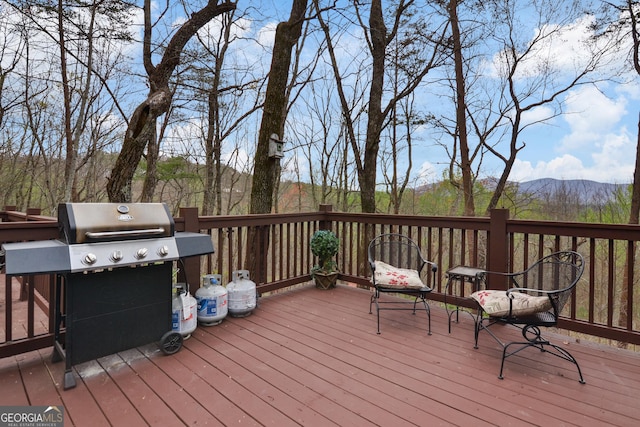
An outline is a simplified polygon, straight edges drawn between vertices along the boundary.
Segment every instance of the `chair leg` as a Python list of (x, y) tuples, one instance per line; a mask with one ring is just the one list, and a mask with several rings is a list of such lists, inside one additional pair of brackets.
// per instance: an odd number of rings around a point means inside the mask
[[(414, 298), (412, 314), (416, 315), (417, 308), (417, 304), (419, 300), (421, 301), (427, 314), (428, 318), (428, 335), (432, 335), (431, 324), (431, 318), (430, 307), (427, 302), (425, 294)], [(380, 334), (380, 309), (379, 302), (380, 294), (375, 290), (374, 293), (371, 297), (370, 302), (370, 309), (369, 314), (372, 314), (372, 306), (375, 302), (376, 309), (377, 325), (377, 334)], [(387, 308), (383, 310), (393, 310), (396, 308)], [(405, 309), (399, 310), (410, 310), (409, 308)]]
[(583, 384), (587, 383), (584, 381), (580, 366), (575, 358), (569, 351), (564, 348), (559, 346), (552, 343), (547, 342), (546, 345), (551, 347), (555, 349), (555, 352), (550, 352), (544, 348), (543, 351), (548, 352), (572, 363), (576, 366), (579, 376), (579, 382)]
[(380, 311), (379, 307), (378, 302), (376, 299), (376, 304), (377, 322), (377, 334), (380, 334), (380, 315), (379, 313)]
[(430, 308), (427, 304), (426, 307), (428, 319), (428, 335), (432, 335), (431, 326), (431, 317)]
[(379, 296), (378, 292), (374, 290), (374, 292), (372, 296), (371, 295), (370, 303), (369, 314), (372, 314), (372, 306), (375, 302), (376, 309), (377, 321), (377, 334), (380, 334), (380, 318), (378, 300)]
[[(426, 300), (423, 295), (423, 297), (421, 297), (426, 313), (427, 311), (428, 323), (428, 335), (432, 335), (431, 326), (431, 318), (430, 307), (426, 301)], [(415, 307), (414, 309), (414, 315), (415, 313)]]
[(428, 304), (426, 300), (426, 296), (424, 294), (420, 294), (422, 295), (415, 297), (414, 303), (413, 310), (412, 314), (415, 315), (416, 314), (417, 304), (419, 299), (422, 303), (423, 303), (425, 311), (427, 312), (428, 320), (428, 335), (432, 335), (431, 328), (430, 306)]
[(478, 342), (480, 329), (482, 325), (482, 317), (481, 317), (475, 322), (474, 327), (474, 349), (478, 349)]
[[(540, 336), (540, 331), (538, 327), (529, 325), (524, 328), (522, 333), (528, 341), (524, 342), (512, 342), (503, 344), (503, 351), (500, 372), (498, 378), (503, 380), (503, 371), (505, 359), (508, 357), (518, 353), (522, 350), (529, 347), (534, 347), (538, 349), (542, 352), (548, 353), (567, 361), (575, 365), (579, 375), (579, 381), (581, 384), (585, 384), (581, 369), (575, 357), (566, 349), (550, 342)], [(531, 329), (535, 331), (535, 338), (530, 338), (526, 335), (528, 330)], [(511, 345), (518, 345), (521, 347), (511, 352), (508, 351), (508, 350)], [(550, 347), (552, 349), (544, 348), (546, 347)]]

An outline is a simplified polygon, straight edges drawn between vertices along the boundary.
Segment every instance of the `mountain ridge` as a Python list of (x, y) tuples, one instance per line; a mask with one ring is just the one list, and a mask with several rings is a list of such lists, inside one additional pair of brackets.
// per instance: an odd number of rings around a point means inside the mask
[(616, 191), (623, 190), (631, 184), (623, 184), (605, 183), (584, 179), (566, 179), (542, 178), (529, 181), (519, 182), (512, 183), (518, 187), (518, 193), (525, 193), (533, 195), (548, 196), (557, 196), (562, 194), (576, 196), (582, 202), (588, 203), (599, 202), (605, 202), (611, 199)]

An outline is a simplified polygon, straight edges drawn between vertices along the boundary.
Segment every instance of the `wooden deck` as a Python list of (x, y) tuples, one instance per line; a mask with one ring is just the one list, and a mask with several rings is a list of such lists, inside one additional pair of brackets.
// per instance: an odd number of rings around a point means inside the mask
[[(445, 311), (432, 303), (433, 336), (426, 335), (426, 314), (412, 315), (408, 312), (384, 312), (381, 321), (382, 334), (377, 336), (375, 315), (368, 314), (370, 292), (345, 286), (327, 291), (306, 287), (260, 299), (259, 307), (247, 318), (227, 318), (220, 326), (199, 327), (175, 356), (163, 356), (153, 344), (76, 366), (77, 387), (66, 391), (61, 390), (63, 363), (50, 363), (51, 349), (0, 359), (0, 405), (64, 405), (65, 426), (211, 425), (314, 426), (364, 426), (443, 425), (640, 426), (640, 354), (584, 342), (557, 335), (557, 340), (564, 341), (579, 361), (587, 384), (580, 385), (574, 365), (532, 349), (506, 360), (505, 380), (498, 380), (500, 348), (484, 333), (478, 350), (473, 350), (473, 322), (465, 314), (448, 335)], [(508, 326), (499, 333), (509, 334)]]

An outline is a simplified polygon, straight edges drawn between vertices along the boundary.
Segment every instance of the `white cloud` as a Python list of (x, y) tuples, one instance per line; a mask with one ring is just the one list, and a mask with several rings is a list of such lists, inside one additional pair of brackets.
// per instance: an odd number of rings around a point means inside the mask
[[(573, 22), (566, 23), (566, 25), (550, 24), (533, 29), (534, 35), (531, 40), (522, 43), (521, 49), (532, 49), (526, 55), (520, 59), (515, 77), (519, 79), (533, 78), (542, 74), (558, 73), (572, 75), (584, 68), (592, 59), (589, 47), (593, 47), (594, 43), (591, 37), (593, 32), (590, 27), (593, 23), (593, 17), (584, 14)], [(493, 57), (491, 64), (485, 63), (486, 71), (495, 77), (506, 73), (509, 67), (506, 61), (506, 57), (510, 57), (512, 53), (507, 50), (503, 50), (496, 53)]]
[[(543, 42), (538, 45), (537, 54), (533, 56), (543, 57), (550, 61), (557, 69), (566, 71), (570, 73), (577, 69), (584, 68), (588, 62), (592, 60), (591, 53), (586, 47), (593, 44), (591, 37), (593, 33), (590, 27), (593, 23), (594, 19), (591, 15), (584, 15), (575, 21), (563, 27), (558, 27), (554, 25), (546, 25), (538, 29), (539, 35), (543, 35)], [(547, 38), (551, 33), (554, 36)]]
[(439, 180), (438, 171), (430, 161), (426, 161), (421, 164), (418, 174), (418, 179), (417, 179), (420, 184), (426, 184), (435, 182)]
[(253, 167), (253, 155), (243, 148), (236, 147), (236, 149), (222, 153), (221, 157), (221, 161), (225, 164), (237, 170), (241, 171), (248, 172), (252, 171)]
[(592, 154), (594, 165), (587, 166), (578, 158), (570, 154), (564, 154), (549, 161), (539, 161), (534, 164), (529, 161), (516, 159), (509, 180), (520, 182), (552, 177), (558, 179), (586, 179), (600, 182), (621, 183), (630, 183), (632, 180), (634, 164), (633, 159), (621, 153), (620, 148), (629, 144), (619, 144), (624, 138), (614, 138), (609, 141), (605, 142), (603, 150), (598, 153)]
[(525, 112), (524, 112), (522, 116), (522, 122), (521, 127), (524, 127), (530, 124), (543, 121), (547, 124), (551, 124), (553, 121), (553, 119), (549, 120), (549, 118), (554, 116), (554, 110), (548, 106), (541, 106)]
[(566, 101), (566, 114), (562, 116), (568, 127), (568, 133), (553, 147), (558, 156), (550, 160), (540, 160), (535, 163), (519, 160), (516, 164), (510, 178), (518, 181), (549, 177), (564, 179), (590, 179), (595, 181), (624, 183), (631, 182), (635, 161), (635, 140), (622, 122), (627, 113), (627, 99), (620, 95), (615, 99), (608, 98), (603, 92), (592, 86), (585, 86), (571, 92)]
[(625, 98), (620, 96), (616, 99), (611, 99), (595, 87), (591, 86), (586, 86), (570, 93), (566, 100), (566, 113), (563, 117), (569, 126), (571, 132), (559, 142), (562, 150), (586, 149), (588, 145), (593, 144), (597, 147), (602, 147), (604, 136), (615, 130), (622, 118), (627, 113), (626, 108), (627, 102)]
[(275, 37), (275, 33), (277, 25), (277, 22), (271, 22), (266, 25), (259, 30), (257, 37), (258, 42), (261, 46), (268, 47), (270, 50), (273, 46)]
[(582, 174), (585, 168), (581, 160), (568, 154), (555, 158), (548, 162), (542, 161), (537, 162), (534, 167), (530, 161), (515, 160), (514, 166), (510, 175), (510, 179), (516, 181), (527, 181), (540, 178), (553, 177), (560, 179), (574, 179), (587, 178)]
[(618, 85), (615, 89), (616, 93), (618, 93), (623, 96), (627, 97), (633, 100), (640, 100), (640, 81), (635, 80), (629, 83)]

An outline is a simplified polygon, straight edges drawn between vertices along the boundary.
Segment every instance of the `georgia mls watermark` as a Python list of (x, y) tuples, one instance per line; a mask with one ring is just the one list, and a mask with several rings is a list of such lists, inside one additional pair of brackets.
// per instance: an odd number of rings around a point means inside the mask
[(64, 408), (61, 406), (0, 406), (0, 427), (63, 427), (64, 421)]

